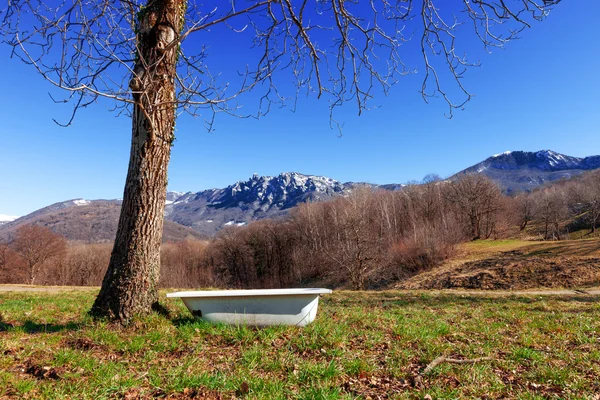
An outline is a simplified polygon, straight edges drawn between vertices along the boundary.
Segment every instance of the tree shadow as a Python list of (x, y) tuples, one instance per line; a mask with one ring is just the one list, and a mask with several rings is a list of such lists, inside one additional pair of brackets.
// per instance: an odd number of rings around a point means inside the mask
[[(212, 327), (219, 327), (234, 326), (222, 323), (209, 322), (198, 317), (191, 315), (173, 315), (170, 319), (171, 323), (176, 327), (180, 327), (184, 326), (191, 325), (199, 327), (201, 326)], [(241, 324), (240, 326), (246, 326)]]
[(178, 316), (170, 319), (173, 325), (177, 327), (194, 324), (203, 323), (204, 321), (195, 318), (191, 316)]
[(572, 241), (566, 242), (562, 241), (558, 241), (552, 244), (548, 243), (533, 245), (529, 251), (525, 250), (526, 251), (523, 255), (526, 257), (533, 256), (566, 256), (587, 257), (596, 255), (600, 249), (600, 241), (596, 240), (582, 240), (578, 241)]
[(70, 322), (63, 324), (54, 324), (40, 323), (29, 320), (25, 320), (22, 324), (15, 324), (0, 322), (0, 332), (4, 332), (12, 330), (20, 329), (27, 333), (31, 334), (46, 333), (51, 333), (67, 331), (76, 331), (81, 329), (84, 325), (83, 323), (79, 322)]
[(172, 319), (172, 313), (167, 306), (159, 302), (154, 302), (151, 307), (153, 311), (165, 318), (168, 319)]

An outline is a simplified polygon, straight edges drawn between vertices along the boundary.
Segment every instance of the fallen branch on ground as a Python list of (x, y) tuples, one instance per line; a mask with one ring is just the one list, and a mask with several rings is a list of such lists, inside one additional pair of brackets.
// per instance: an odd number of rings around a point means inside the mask
[(428, 373), (437, 366), (443, 363), (466, 364), (472, 364), (483, 361), (488, 361), (494, 359), (491, 357), (483, 357), (471, 359), (457, 359), (449, 358), (444, 356), (440, 356), (432, 361), (423, 371), (420, 375), (424, 375)]

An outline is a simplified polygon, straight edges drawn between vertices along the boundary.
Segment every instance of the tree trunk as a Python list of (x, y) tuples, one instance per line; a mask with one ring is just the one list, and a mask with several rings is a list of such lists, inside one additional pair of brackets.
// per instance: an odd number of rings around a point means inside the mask
[(525, 230), (526, 226), (527, 226), (529, 221), (527, 220), (526, 220), (522, 222), (520, 226), (520, 231), (521, 231)]
[(147, 315), (158, 300), (158, 284), (160, 265), (160, 253), (167, 185), (167, 171), (174, 134), (175, 118), (175, 71), (177, 51), (176, 39), (181, 29), (185, 12), (185, 0), (153, 0), (139, 13), (138, 28), (138, 58), (130, 84), (135, 102), (132, 121), (132, 137), (130, 159), (116, 238), (108, 269), (104, 278), (101, 290), (91, 310), (92, 315), (119, 320), (124, 322), (136, 315)]
[(30, 281), (29, 283), (30, 285), (34, 285), (35, 279), (35, 264), (30, 264), (29, 267), (30, 278), (29, 281)]
[(472, 240), (474, 241), (480, 239), (480, 224), (479, 219), (475, 216), (471, 216), (471, 222), (472, 236)]

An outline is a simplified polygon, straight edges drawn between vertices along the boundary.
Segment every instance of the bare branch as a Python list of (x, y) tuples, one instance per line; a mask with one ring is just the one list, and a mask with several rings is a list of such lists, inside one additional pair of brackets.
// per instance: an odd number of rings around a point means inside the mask
[[(215, 1), (204, 3), (189, 1), (185, 13), (185, 25), (181, 31), (164, 30), (170, 36), (161, 51), (168, 52), (176, 48), (179, 55), (174, 81), (178, 92), (172, 102), (177, 111), (203, 117), (211, 130), (216, 113), (258, 118), (268, 113), (274, 105), (278, 107), (289, 105), (294, 109), (301, 89), (320, 98), (328, 96), (331, 124), (339, 127), (334, 114), (335, 109), (348, 102), (354, 103), (359, 114), (368, 107), (372, 98), (379, 93), (385, 94), (403, 75), (416, 72), (416, 67), (407, 68), (401, 57), (402, 45), (414, 35), (419, 35), (423, 69), (422, 96), (426, 103), (432, 97), (441, 97), (448, 105), (450, 118), (455, 109), (461, 109), (473, 97), (462, 82), (465, 72), (480, 63), (470, 61), (458, 51), (459, 39), (468, 29), (489, 49), (502, 46), (514, 39), (533, 21), (543, 19), (559, 0), (462, 0), (462, 9), (434, 0), (421, 0), (420, 8), (413, 0), (334, 0), (320, 1), (298, 0), (245, 0), (226, 3)], [(111, 100), (117, 113), (129, 112), (136, 96), (144, 96), (143, 80), (156, 78), (143, 74), (162, 61), (160, 57), (151, 61), (140, 59), (136, 34), (142, 27), (140, 19), (148, 7), (137, 0), (61, 0), (50, 4), (42, 0), (10, 0), (6, 9), (0, 12), (0, 31), (4, 42), (13, 48), (12, 55), (33, 66), (43, 78), (67, 94), (61, 102), (73, 100), (74, 110), (67, 124), (71, 123), (78, 108), (87, 106), (101, 99)], [(241, 59), (235, 74), (211, 73), (210, 66), (219, 65), (219, 48), (209, 48), (207, 35), (226, 35), (254, 49), (250, 59)], [(241, 106), (246, 94), (259, 101), (256, 112), (243, 112)], [(283, 83), (293, 79), (296, 90)]]

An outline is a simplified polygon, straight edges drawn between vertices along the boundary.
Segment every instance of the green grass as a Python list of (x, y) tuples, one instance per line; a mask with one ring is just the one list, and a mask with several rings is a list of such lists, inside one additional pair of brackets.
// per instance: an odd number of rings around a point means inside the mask
[[(194, 398), (301, 399), (412, 398), (521, 398), (593, 398), (600, 390), (600, 299), (591, 297), (476, 297), (387, 291), (383, 292), (341, 292), (323, 297), (316, 322), (304, 328), (276, 327), (261, 329), (209, 324), (192, 318), (179, 300), (164, 300), (171, 316), (154, 315), (136, 321), (126, 328), (92, 320), (86, 314), (94, 298), (93, 292), (71, 292), (62, 294), (0, 293), (0, 398), (76, 398), (80, 399), (139, 398)], [(425, 367), (438, 356), (457, 358), (492, 357), (491, 361), (463, 364), (442, 363), (427, 374), (422, 373)]]
[[(586, 257), (600, 257), (600, 240), (596, 237), (590, 237), (588, 238), (576, 238), (580, 240), (542, 241), (531, 241), (515, 239), (497, 240), (481, 240), (469, 242), (460, 245), (460, 249), (467, 254), (469, 259), (479, 259), (491, 256), (502, 252), (516, 250), (521, 251), (524, 255), (531, 256), (536, 256), (543, 255), (547, 256)], [(600, 229), (598, 233), (600, 236)]]
[(499, 247), (511, 246), (524, 246), (530, 244), (531, 242), (523, 240), (517, 239), (501, 239), (499, 240), (479, 240), (465, 243), (464, 246), (470, 249), (491, 249)]

